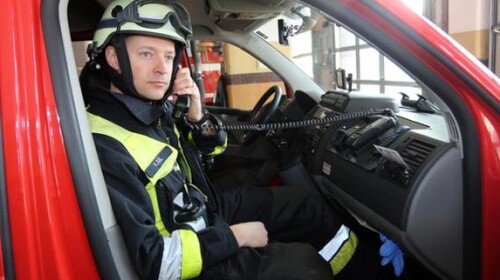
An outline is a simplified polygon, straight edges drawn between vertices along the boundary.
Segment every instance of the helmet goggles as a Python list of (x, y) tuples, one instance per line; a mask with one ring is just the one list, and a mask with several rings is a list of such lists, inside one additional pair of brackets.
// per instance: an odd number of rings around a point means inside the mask
[[(110, 14), (113, 17), (103, 18), (97, 27), (97, 30), (102, 30), (112, 28), (116, 30), (111, 33), (134, 33), (134, 29), (122, 26), (132, 23), (149, 30), (153, 34), (163, 34), (160, 30), (165, 28), (170, 30), (174, 29), (179, 36), (184, 40), (192, 34), (192, 29), (189, 14), (183, 6), (173, 1), (151, 0), (140, 0), (136, 1), (132, 1), (124, 7), (120, 5), (115, 6)], [(143, 28), (141, 32), (136, 32), (139, 33), (145, 32)]]

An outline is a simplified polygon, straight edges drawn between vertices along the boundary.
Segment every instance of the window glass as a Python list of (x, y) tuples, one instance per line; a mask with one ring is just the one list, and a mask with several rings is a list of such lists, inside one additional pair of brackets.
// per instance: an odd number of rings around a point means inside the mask
[(390, 60), (386, 58), (384, 58), (384, 76), (386, 81), (400, 81), (411, 82), (414, 80), (404, 72), (400, 67), (395, 64)]
[(292, 54), (294, 57), (305, 54), (311, 54), (312, 50), (312, 42), (311, 33), (309, 30), (308, 32), (300, 33), (293, 36), (289, 41), (293, 41), (290, 43)]
[(380, 87), (380, 85), (366, 84), (361, 83), (359, 89), (359, 91), (370, 93), (379, 93), (381, 92)]
[[(394, 93), (394, 87), (401, 86), (411, 88), (418, 86), (416, 82), (400, 68), (373, 48), (364, 40), (356, 36), (346, 29), (325, 19), (321, 14), (316, 14), (311, 11), (310, 15), (318, 22), (306, 32), (300, 32), (288, 38), (289, 43), (286, 47), (291, 50), (291, 59), (320, 86), (325, 90), (335, 89), (334, 76), (335, 70), (344, 68), (346, 75), (352, 74), (352, 89), (375, 91), (383, 93), (389, 91)], [(410, 8), (418, 13), (423, 14), (427, 4), (425, 0), (403, 0)], [(293, 17), (285, 18), (288, 25), (300, 24), (301, 20)], [(274, 31), (277, 23), (271, 21), (259, 29), (268, 25)], [(276, 39), (268, 38), (268, 42), (273, 43)]]
[(289, 41), (293, 60), (306, 74), (308, 74), (312, 79), (313, 75), (312, 46), (312, 35), (310, 31), (306, 32), (294, 35)]
[[(333, 69), (343, 68), (347, 73), (353, 73), (353, 88), (357, 85), (361, 91), (368, 90), (372, 91), (376, 90), (380, 92), (392, 94), (401, 85), (410, 88), (417, 88), (417, 83), (398, 66), (388, 59), (383, 56), (365, 41), (341, 27), (335, 26), (335, 46), (334, 50), (335, 58)], [(410, 8), (419, 14), (423, 14), (426, 4), (424, 0), (403, 0)]]
[(360, 49), (360, 61), (361, 63), (360, 68), (360, 80), (380, 80), (380, 59), (379, 52), (372, 48), (366, 48), (364, 49)]
[(336, 39), (336, 46), (337, 48), (354, 46), (356, 37), (350, 32), (343, 28), (337, 28), (337, 33), (338, 35)]
[(336, 69), (339, 68), (345, 69), (346, 73), (346, 74), (351, 73), (353, 75), (353, 79), (357, 79), (356, 68), (357, 70), (356, 63), (356, 52), (353, 50), (350, 51), (336, 52), (336, 57), (337, 65)]
[(368, 43), (360, 38), (358, 38), (359, 45), (361, 46), (368, 45)]

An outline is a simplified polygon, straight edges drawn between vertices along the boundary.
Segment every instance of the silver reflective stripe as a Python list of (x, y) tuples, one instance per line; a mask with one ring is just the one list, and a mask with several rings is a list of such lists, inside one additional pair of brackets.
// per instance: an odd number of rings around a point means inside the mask
[[(189, 225), (192, 229), (193, 231), (197, 232), (207, 227), (204, 219), (203, 215), (195, 220), (184, 223), (184, 224)], [(176, 196), (173, 201), (177, 206), (182, 207), (184, 206), (184, 202), (183, 197), (184, 193), (180, 192)], [(174, 209), (174, 220), (178, 213), (178, 211)]]
[(175, 279), (180, 279), (181, 273), (182, 250), (180, 236), (178, 231), (174, 231), (170, 237), (163, 236), (164, 246), (162, 259), (160, 271), (158, 279), (164, 279), (168, 280)]
[(344, 225), (342, 225), (340, 229), (339, 229), (334, 237), (321, 249), (319, 253), (325, 260), (329, 262), (332, 259), (342, 246), (345, 241), (349, 239), (349, 237), (350, 229)]

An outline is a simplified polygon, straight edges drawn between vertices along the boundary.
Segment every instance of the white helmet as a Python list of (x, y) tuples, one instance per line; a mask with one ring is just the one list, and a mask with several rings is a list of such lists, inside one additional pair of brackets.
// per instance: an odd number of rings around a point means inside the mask
[(140, 34), (161, 37), (173, 40), (178, 42), (185, 46), (186, 44), (186, 38), (192, 34), (192, 29), (189, 14), (183, 6), (171, 0), (115, 0), (106, 9), (95, 31), (90, 51), (95, 55), (101, 52), (108, 43), (112, 37), (118, 34)]

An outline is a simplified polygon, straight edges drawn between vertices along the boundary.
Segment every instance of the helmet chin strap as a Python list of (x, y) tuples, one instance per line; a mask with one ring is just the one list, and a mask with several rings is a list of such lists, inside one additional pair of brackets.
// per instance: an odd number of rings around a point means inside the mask
[(120, 73), (112, 67), (108, 65), (106, 68), (112, 83), (115, 87), (116, 86), (123, 94), (131, 96), (142, 100), (149, 101), (137, 92), (133, 83), (132, 74), (129, 58), (126, 48), (125, 41), (125, 36), (119, 35), (113, 37), (110, 43), (110, 45), (114, 47), (116, 51), (118, 60), (120, 67), (121, 73)]
[[(110, 43), (116, 50), (121, 72), (120, 73), (108, 65), (106, 68), (112, 83), (124, 94), (144, 101), (153, 102), (159, 102), (156, 100), (151, 100), (141, 95), (136, 89), (133, 82), (133, 76), (130, 64), (130, 61), (125, 42), (125, 36), (121, 35), (117, 35), (112, 39)], [(173, 82), (178, 69), (178, 64), (182, 56), (183, 47), (176, 42), (175, 44), (176, 52), (173, 63), (172, 75), (170, 79), (170, 84), (163, 97), (160, 102), (162, 104), (166, 101), (172, 90), (173, 86)]]

